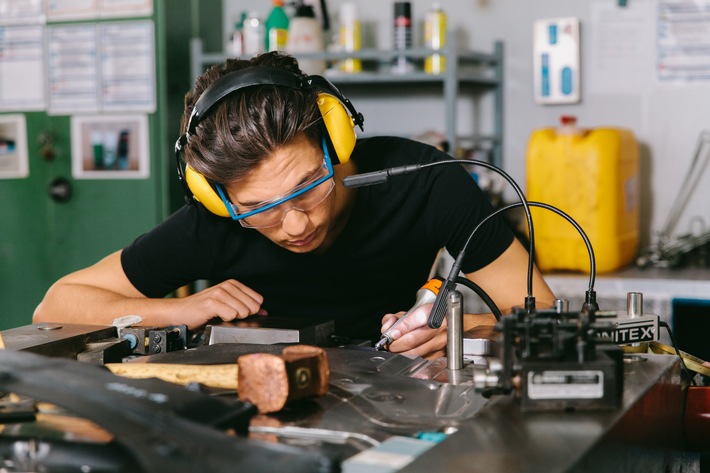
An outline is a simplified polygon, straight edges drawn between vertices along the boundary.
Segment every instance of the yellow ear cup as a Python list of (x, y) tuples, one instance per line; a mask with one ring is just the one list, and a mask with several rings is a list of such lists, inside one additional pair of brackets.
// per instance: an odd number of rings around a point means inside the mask
[(200, 202), (212, 213), (222, 217), (231, 217), (224, 203), (204, 176), (191, 168), (190, 166), (186, 166), (185, 171), (185, 179), (190, 190), (196, 199)]
[(356, 143), (355, 123), (339, 99), (330, 94), (322, 93), (318, 95), (317, 102), (322, 116), (331, 142), (336, 152), (339, 163), (344, 163), (348, 161)]

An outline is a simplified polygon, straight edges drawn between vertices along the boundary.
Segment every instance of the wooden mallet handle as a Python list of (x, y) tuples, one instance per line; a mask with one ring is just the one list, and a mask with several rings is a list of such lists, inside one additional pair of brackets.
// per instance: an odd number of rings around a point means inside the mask
[(238, 390), (237, 377), (238, 368), (236, 364), (197, 365), (150, 363), (109, 363), (104, 365), (115, 374), (131, 378), (158, 378), (168, 382), (184, 385), (195, 382), (209, 387)]
[(131, 378), (156, 378), (178, 384), (199, 383), (209, 387), (236, 390), (241, 400), (256, 405), (261, 414), (280, 411), (287, 402), (308, 397), (324, 395), (328, 390), (330, 372), (326, 353), (322, 348), (306, 345), (293, 345), (285, 348), (280, 356), (261, 353), (242, 355), (235, 364), (196, 365), (152, 363), (111, 363), (104, 365), (115, 374)]

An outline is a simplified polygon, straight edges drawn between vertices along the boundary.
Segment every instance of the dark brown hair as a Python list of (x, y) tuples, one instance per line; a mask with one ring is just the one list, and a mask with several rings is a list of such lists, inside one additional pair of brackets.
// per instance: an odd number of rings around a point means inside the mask
[[(195, 134), (191, 135), (184, 153), (186, 162), (210, 181), (225, 184), (242, 178), (282, 146), (287, 145), (299, 136), (304, 135), (317, 146), (321, 137), (320, 114), (317, 104), (317, 91), (308, 88), (300, 89), (274, 85), (252, 86), (232, 93), (225, 99), (198, 124)], [(215, 81), (227, 73), (251, 67), (265, 66), (282, 68), (300, 76), (305, 76), (298, 66), (296, 59), (291, 56), (276, 52), (268, 52), (250, 60), (228, 59), (222, 64), (212, 66), (198, 78), (192, 91), (186, 94), (181, 129), (183, 133), (195, 104), (203, 91)]]

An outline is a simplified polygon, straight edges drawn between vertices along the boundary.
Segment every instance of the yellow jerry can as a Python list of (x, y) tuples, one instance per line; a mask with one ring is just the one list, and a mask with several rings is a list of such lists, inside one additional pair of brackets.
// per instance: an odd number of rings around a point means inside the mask
[[(580, 225), (590, 239), (595, 255), (597, 273), (610, 272), (627, 265), (634, 260), (638, 249), (639, 231), (639, 154), (636, 140), (631, 130), (620, 128), (577, 128), (575, 117), (564, 116), (561, 127), (534, 130), (529, 140), (526, 161), (527, 197), (529, 201), (539, 201), (556, 207), (568, 214)], [(532, 207), (532, 213), (534, 226), (536, 261), (541, 271), (580, 271), (588, 273), (590, 268), (588, 252), (581, 236), (566, 220), (550, 211)]]

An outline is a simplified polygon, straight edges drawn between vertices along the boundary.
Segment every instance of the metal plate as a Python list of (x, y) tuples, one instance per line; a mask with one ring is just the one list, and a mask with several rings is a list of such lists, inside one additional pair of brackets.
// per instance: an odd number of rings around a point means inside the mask
[[(705, 361), (687, 353), (679, 350), (678, 352), (683, 360), (687, 368), (704, 376), (710, 376), (710, 367), (707, 366)], [(670, 346), (655, 341), (650, 343), (649, 347), (653, 353), (660, 354), (677, 355), (676, 349)]]

